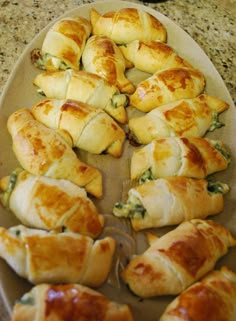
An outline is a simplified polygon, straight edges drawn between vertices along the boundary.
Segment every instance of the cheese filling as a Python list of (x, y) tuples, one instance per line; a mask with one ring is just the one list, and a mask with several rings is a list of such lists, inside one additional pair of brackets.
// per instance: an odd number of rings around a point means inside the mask
[(31, 293), (27, 293), (25, 294), (16, 302), (22, 305), (31, 305), (33, 306), (35, 304), (33, 295)]
[(212, 143), (215, 149), (217, 149), (227, 161), (228, 163), (228, 165), (231, 161), (231, 155), (216, 141), (212, 141)]
[(128, 100), (126, 95), (124, 94), (116, 93), (112, 96), (111, 101), (111, 106), (115, 108), (117, 108), (121, 106), (123, 107), (127, 106)]
[(216, 129), (220, 128), (224, 126), (224, 123), (220, 121), (219, 121), (218, 117), (218, 113), (216, 111), (212, 111), (212, 122), (210, 128), (209, 127), (208, 131), (214, 131)]
[(150, 167), (149, 169), (144, 172), (140, 177), (139, 180), (139, 184), (142, 184), (148, 181), (151, 181), (155, 179), (153, 175), (152, 170)]
[(218, 194), (216, 193), (225, 194), (229, 191), (229, 187), (228, 185), (217, 181), (218, 182), (214, 182), (210, 181), (209, 180), (207, 188), (209, 193), (213, 193)]
[(35, 64), (41, 69), (46, 69), (46, 66), (48, 62), (49, 60), (50, 62), (55, 68), (59, 70), (63, 70), (70, 69), (70, 66), (66, 64), (66, 62), (58, 58), (51, 55), (51, 54), (46, 53), (42, 55), (35, 61)]
[(38, 94), (43, 95), (41, 96), (46, 96), (44, 92), (40, 87), (39, 89), (37, 89)]
[(142, 218), (144, 217), (146, 213), (146, 209), (143, 206), (140, 200), (136, 197), (132, 195), (128, 198), (127, 203), (119, 203), (121, 202), (116, 203), (113, 209), (113, 214), (118, 217), (123, 217), (135, 219), (138, 218)]
[(6, 189), (1, 197), (1, 200), (3, 204), (5, 207), (9, 207), (9, 201), (11, 194), (14, 189), (17, 179), (18, 174), (22, 171), (20, 169), (16, 169), (18, 170), (13, 171), (10, 176), (8, 185), (7, 189)]

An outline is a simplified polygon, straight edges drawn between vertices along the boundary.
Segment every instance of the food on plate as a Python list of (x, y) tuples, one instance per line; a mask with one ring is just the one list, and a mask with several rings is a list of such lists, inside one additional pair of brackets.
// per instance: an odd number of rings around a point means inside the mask
[(129, 43), (136, 39), (144, 41), (159, 40), (165, 43), (167, 36), (167, 32), (164, 26), (158, 19), (147, 12), (141, 9), (133, 8), (124, 8), (114, 11), (107, 12), (102, 15), (94, 8), (92, 8), (90, 14), (91, 21), (92, 27), (92, 33), (95, 35), (104, 35), (112, 39), (115, 43), (120, 44), (124, 44)]
[(173, 225), (196, 218), (205, 218), (210, 215), (215, 215), (219, 213), (223, 210), (223, 194), (227, 193), (229, 189), (228, 185), (218, 182), (209, 182), (203, 179), (195, 179), (184, 177), (172, 177), (160, 178), (156, 180), (148, 181), (140, 185), (134, 187), (129, 190), (126, 203), (117, 202), (114, 207), (113, 212), (116, 216), (130, 218), (133, 229), (138, 231), (143, 229)]
[(113, 238), (109, 237), (94, 241), (92, 238), (77, 233), (69, 232), (56, 233), (43, 230), (28, 228), (22, 225), (18, 225), (7, 229), (0, 226), (0, 255), (11, 267), (18, 275), (26, 279), (30, 282), (36, 284), (47, 282), (52, 283), (79, 283), (93, 287), (97, 287), (104, 283), (109, 273), (115, 249), (115, 242)]
[(34, 80), (34, 84), (39, 87), (39, 92), (49, 98), (62, 99), (70, 99), (80, 101), (88, 104), (94, 107), (102, 109), (119, 122), (124, 124), (127, 120), (127, 117), (125, 107), (127, 104), (127, 99), (126, 95), (119, 92), (118, 88), (110, 84), (100, 76), (80, 70), (81, 71), (69, 70), (64, 71), (54, 72), (45, 72), (37, 75)]
[(161, 177), (176, 176), (181, 176), (197, 178), (204, 178), (213, 173), (224, 170), (228, 167), (231, 158), (229, 153), (225, 147), (222, 141), (198, 137), (168, 137), (154, 140), (147, 145), (134, 151), (131, 157), (131, 179), (143, 182)]
[(154, 109), (159, 106), (163, 105), (182, 99), (188, 99), (193, 98), (199, 95), (203, 92), (205, 85), (205, 79), (203, 75), (199, 70), (190, 68), (170, 68), (172, 69), (162, 70), (158, 71), (152, 75), (148, 78), (140, 82), (136, 88), (135, 92), (130, 96), (130, 104), (139, 110), (144, 112), (148, 112)]
[(26, 293), (15, 303), (12, 316), (11, 321), (42, 321), (51, 320), (62, 321), (66, 320), (75, 321), (90, 321), (94, 320), (113, 321), (117, 320), (122, 321), (134, 321), (130, 307), (126, 304), (122, 304), (114, 301), (112, 301), (100, 293), (85, 286), (77, 284), (60, 284), (56, 285), (46, 284), (41, 284), (33, 287), (30, 291)]
[(54, 230), (58, 232), (65, 231), (75, 232), (95, 238), (102, 232), (104, 221), (103, 216), (99, 214), (94, 204), (88, 197), (84, 189), (67, 180), (61, 179), (54, 179), (49, 177), (33, 175), (23, 170), (18, 169), (12, 172), (11, 175), (0, 178), (1, 201), (2, 205), (11, 210), (22, 223), (27, 226), (41, 229)]
[(67, 100), (45, 99), (32, 107), (32, 112), (35, 118), (49, 128), (62, 130), (67, 132), (72, 139), (73, 146), (91, 153), (96, 154), (106, 153), (116, 157), (121, 157), (123, 145), (125, 138), (125, 134), (123, 130), (108, 114), (101, 109), (93, 107), (85, 103), (73, 100)]
[(136, 69), (152, 74), (160, 70), (175, 68), (193, 68), (190, 64), (178, 55), (173, 48), (166, 44), (160, 41), (152, 41), (146, 42), (139, 40), (134, 40), (133, 42), (119, 46), (125, 58), (130, 62), (131, 62)]
[(134, 141), (141, 144), (149, 144), (152, 140), (162, 138), (173, 136), (186, 136), (201, 137), (205, 135), (207, 131), (212, 131), (223, 126), (224, 124), (218, 120), (218, 115), (224, 111), (229, 107), (229, 104), (224, 101), (213, 96), (204, 94), (192, 99), (184, 99), (156, 108), (143, 116), (130, 119), (129, 123), (130, 137)]
[(201, 321), (231, 321), (235, 320), (236, 294), (236, 274), (224, 265), (220, 270), (214, 270), (207, 275), (200, 281), (191, 286), (171, 302), (167, 307), (160, 319), (160, 321), (188, 321), (192, 320)]
[(51, 177), (59, 179), (60, 178), (67, 179), (80, 186), (85, 188), (87, 192), (99, 198), (102, 197), (102, 176), (99, 170), (80, 161), (68, 142), (70, 138), (65, 131), (61, 131), (60, 134), (54, 130), (47, 127), (35, 119), (29, 109), (20, 109), (11, 114), (7, 122), (7, 126), (8, 130), (11, 135), (13, 143), (13, 150), (17, 159), (22, 167), (31, 174)]
[(216, 222), (197, 219), (180, 224), (177, 228), (156, 239), (150, 235), (151, 245), (147, 250), (133, 258), (122, 273), (122, 277), (125, 283), (127, 283), (131, 291), (137, 295), (144, 298), (171, 294), (175, 295), (180, 293), (213, 269), (218, 259), (228, 252), (228, 248), (236, 245), (236, 241), (228, 230)]
[(86, 45), (82, 55), (82, 61), (84, 69), (89, 72), (99, 75), (112, 85), (115, 85), (122, 93), (126, 93), (130, 94), (134, 92), (135, 88), (133, 84), (129, 81), (125, 74), (126, 64), (125, 58), (117, 45), (109, 38), (105, 36), (97, 36), (95, 35), (90, 37), (86, 43)]
[[(133, 320), (130, 304), (137, 319), (148, 319), (160, 316), (165, 298), (144, 301), (142, 308), (142, 299), (165, 295), (177, 295), (189, 288), (214, 268), (217, 261), (228, 252), (229, 247), (236, 245), (235, 237), (229, 232), (230, 220), (224, 227), (212, 221), (203, 220), (212, 215), (216, 215), (223, 211), (225, 201), (232, 196), (233, 190), (224, 198), (231, 185), (203, 179), (214, 173), (225, 170), (230, 163), (230, 155), (222, 141), (202, 137), (208, 132), (224, 125), (218, 119), (218, 115), (229, 107), (227, 103), (215, 97), (207, 96), (208, 92), (215, 92), (207, 68), (200, 70), (205, 63), (194, 66), (195, 54), (191, 58), (191, 50), (184, 54), (186, 39), (177, 29), (173, 32), (171, 22), (147, 8), (133, 5), (128, 9), (121, 3), (116, 7), (108, 4), (86, 6), (78, 10), (84, 17), (64, 18), (49, 26), (36, 41), (42, 45), (31, 53), (32, 62), (39, 69), (33, 83), (38, 89), (38, 94), (45, 95), (46, 99), (39, 101), (28, 92), (35, 105), (18, 111), (9, 117), (7, 126), (12, 138), (14, 153), (22, 168), (0, 179), (0, 201), (6, 207), (4, 227), (0, 227), (0, 257), (23, 279), (19, 282), (37, 284), (16, 303), (13, 310), (12, 321), (23, 320), (109, 320)], [(183, 303), (178, 312), (188, 318), (187, 308), (194, 306), (195, 300), (190, 298), (186, 307)], [(229, 288), (225, 278), (220, 285), (228, 295), (225, 301), (231, 307)], [(14, 213), (22, 225), (9, 228)], [(145, 230), (150, 228), (157, 229), (153, 233), (167, 233), (159, 239)], [(128, 133), (135, 146), (146, 145), (135, 149), (124, 140)], [(208, 307), (221, 306), (224, 310), (224, 303), (218, 301)], [(224, 222), (224, 213), (215, 217), (216, 221)], [(181, 295), (177, 300), (177, 308), (184, 300)], [(169, 44), (179, 44), (172, 47), (166, 44), (168, 30)], [(91, 195), (104, 200), (90, 200)], [(228, 271), (224, 270), (224, 276), (231, 277)], [(209, 318), (206, 312), (201, 320)], [(167, 320), (171, 321), (173, 317), (167, 314)], [(89, 288), (97, 288), (102, 294)], [(170, 305), (162, 317), (169, 312)], [(224, 92), (218, 96), (227, 97)], [(9, 110), (16, 110), (13, 104)], [(147, 247), (145, 234), (149, 243)], [(214, 76), (214, 70), (209, 73)]]
[(81, 57), (86, 41), (89, 36), (91, 32), (92, 27), (90, 21), (89, 21), (83, 17), (76, 16), (74, 17), (70, 17), (64, 18), (58, 21), (51, 27), (47, 33), (43, 42), (41, 50), (39, 49), (34, 49), (31, 54), (31, 59), (34, 65), (42, 69), (50, 71), (60, 70), (64, 70), (69, 68), (76, 69), (80, 69), (80, 61)]

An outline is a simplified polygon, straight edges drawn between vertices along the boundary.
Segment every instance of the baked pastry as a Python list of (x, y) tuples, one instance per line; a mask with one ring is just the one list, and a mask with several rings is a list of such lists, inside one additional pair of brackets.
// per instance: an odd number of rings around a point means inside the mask
[(131, 159), (131, 180), (140, 180), (140, 182), (161, 177), (176, 176), (181, 176), (197, 178), (204, 178), (213, 173), (224, 170), (228, 167), (231, 158), (222, 141), (198, 137), (168, 137), (154, 140), (146, 146), (134, 150)]
[(107, 298), (99, 292), (78, 284), (60, 284), (58, 285), (42, 284), (33, 287), (29, 292), (24, 294), (20, 300), (15, 303), (11, 321), (44, 321), (49, 320), (62, 321), (66, 320), (77, 321), (90, 321), (94, 320), (101, 321), (133, 321), (132, 313), (128, 305), (112, 301)]
[(54, 129), (65, 130), (71, 137), (73, 146), (86, 151), (95, 154), (107, 153), (115, 157), (121, 157), (123, 145), (125, 138), (125, 133), (109, 115), (101, 109), (96, 108), (82, 102), (71, 100), (65, 100), (47, 99), (38, 103), (32, 107), (32, 113), (36, 119), (48, 127)]
[(67, 179), (80, 186), (85, 188), (87, 192), (99, 198), (102, 197), (102, 176), (99, 170), (86, 164), (79, 160), (77, 156), (69, 144), (64, 138), (70, 139), (69, 138), (67, 133), (60, 131), (65, 135), (63, 137), (54, 130), (47, 127), (36, 120), (34, 118), (30, 110), (26, 109), (20, 109), (9, 116), (7, 123), (7, 128), (12, 137), (13, 145), (13, 150), (21, 166), (31, 174), (51, 177), (59, 179), (60, 178)]
[(160, 321), (188, 321), (192, 320), (201, 321), (235, 321), (236, 293), (236, 274), (224, 265), (220, 270), (215, 270), (210, 273), (201, 280), (190, 287), (171, 302), (167, 307), (160, 319)]
[(212, 221), (194, 219), (183, 223), (173, 230), (167, 233), (158, 239), (151, 238), (152, 242), (150, 246), (144, 253), (133, 258), (128, 265), (122, 272), (122, 277), (125, 283), (127, 283), (132, 292), (139, 296), (144, 298), (171, 294), (175, 295), (180, 293), (213, 269), (217, 260), (228, 252), (228, 248), (236, 245), (236, 241), (228, 230), (224, 227)]
[(71, 17), (64, 18), (58, 21), (51, 27), (47, 33), (43, 42), (41, 50), (37, 49), (33, 50), (31, 54), (31, 59), (34, 64), (41, 69), (48, 70), (48, 71), (63, 70), (70, 68), (78, 70), (80, 67), (80, 59), (86, 42), (91, 32), (92, 27), (90, 21), (83, 17), (77, 16)]
[(92, 201), (88, 198), (84, 189), (67, 180), (61, 179), (55, 179), (43, 176), (35, 176), (23, 170), (16, 170), (9, 175), (0, 179), (1, 202), (5, 207), (10, 209), (23, 224), (27, 226), (42, 229), (59, 231), (69, 231), (78, 233), (89, 236), (93, 238), (97, 237), (102, 231), (104, 223), (104, 217), (100, 215)]
[(126, 63), (125, 59), (118, 46), (109, 38), (105, 36), (98, 36), (94, 35), (89, 38), (87, 42), (84, 50), (82, 56), (82, 61), (84, 69), (88, 72), (94, 73), (104, 78), (108, 82), (112, 85), (115, 85), (122, 93), (126, 93), (130, 94), (134, 92), (135, 88), (133, 84), (128, 80), (125, 75)]
[(226, 110), (230, 106), (226, 102), (215, 97), (204, 94), (192, 99), (185, 99), (162, 106), (155, 109), (143, 116), (134, 118), (129, 121), (130, 138), (141, 144), (149, 144), (152, 140), (172, 136), (187, 136), (200, 137), (204, 136), (207, 131), (212, 131), (223, 126), (223, 123), (218, 120), (218, 114)]
[(27, 279), (30, 282), (36, 284), (47, 282), (52, 283), (79, 283), (93, 287), (98, 287), (105, 281), (110, 271), (111, 264), (115, 248), (115, 242), (113, 238), (109, 237), (99, 240), (94, 241), (92, 238), (76, 233), (69, 232), (55, 233), (37, 229), (33, 229), (27, 228), (22, 225), (18, 225), (7, 229), (0, 227), (0, 255), (11, 267), (20, 276)]
[(110, 84), (101, 77), (97, 75), (83, 71), (67, 70), (66, 71), (54, 72), (53, 73), (47, 72), (38, 74), (34, 80), (34, 84), (39, 87), (39, 92), (45, 95), (49, 98), (62, 99), (70, 99), (80, 101), (88, 104), (94, 107), (102, 109), (119, 122), (124, 124), (127, 120), (127, 117), (125, 107), (127, 103), (127, 98), (125, 94), (120, 94), (118, 88)]
[(152, 41), (146, 42), (139, 40), (134, 40), (133, 42), (123, 45), (119, 46), (125, 58), (137, 69), (148, 73), (153, 74), (159, 70), (169, 69), (174, 68), (193, 68), (190, 64), (178, 55), (173, 48), (166, 44), (160, 41)]
[(115, 43), (120, 44), (124, 44), (129, 43), (136, 39), (144, 41), (159, 40), (165, 43), (167, 36), (167, 32), (163, 24), (156, 18), (147, 12), (143, 10), (134, 8), (123, 8), (116, 11), (108, 12), (102, 15), (96, 11), (97, 10), (92, 7), (90, 15), (92, 27), (92, 33), (95, 35), (104, 35), (112, 39)]
[(136, 88), (135, 92), (130, 96), (130, 104), (139, 110), (144, 112), (148, 112), (154, 109), (159, 106), (163, 105), (182, 99), (188, 99), (193, 98), (199, 95), (203, 92), (205, 85), (205, 79), (202, 73), (196, 69), (188, 68), (172, 68), (170, 69), (157, 71), (157, 72), (148, 78), (140, 82)]
[(128, 199), (126, 203), (116, 203), (113, 212), (116, 216), (130, 218), (132, 226), (136, 231), (149, 228), (154, 228), (178, 224), (184, 221), (188, 221), (194, 218), (205, 218), (210, 215), (214, 215), (220, 213), (223, 209), (223, 194), (227, 193), (229, 189), (228, 185), (218, 182), (209, 182), (203, 179), (197, 180), (189, 177), (170, 177), (153, 180), (131, 188), (128, 193)]

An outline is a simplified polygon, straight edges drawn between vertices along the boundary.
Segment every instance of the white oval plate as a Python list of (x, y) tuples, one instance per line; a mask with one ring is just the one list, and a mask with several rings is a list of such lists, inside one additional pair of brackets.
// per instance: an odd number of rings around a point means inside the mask
[[(233, 103), (229, 93), (222, 79), (207, 56), (191, 37), (167, 17), (148, 7), (130, 2), (120, 1), (103, 1), (84, 5), (66, 13), (61, 17), (79, 15), (89, 18), (90, 9), (94, 7), (101, 13), (125, 7), (133, 7), (145, 10), (160, 20), (166, 28), (168, 33), (168, 44), (174, 48), (179, 54), (197, 68), (202, 71), (206, 79), (206, 92), (224, 100), (230, 104), (229, 110), (222, 114), (220, 118), (226, 126), (211, 133), (206, 136), (222, 139), (232, 154), (232, 163), (226, 171), (216, 174), (216, 178), (228, 184), (231, 189), (225, 198), (225, 208), (222, 214), (211, 218), (225, 226), (236, 236), (236, 183), (236, 176), (234, 168), (234, 161), (236, 157), (236, 146), (235, 133), (236, 115)], [(23, 107), (31, 108), (32, 105), (43, 98), (36, 93), (36, 89), (32, 84), (33, 80), (39, 71), (30, 62), (30, 51), (35, 48), (40, 48), (45, 35), (52, 22), (36, 36), (28, 46), (20, 58), (11, 74), (4, 90), (0, 104), (0, 144), (1, 148), (0, 159), (0, 177), (9, 174), (18, 164), (11, 147), (12, 143), (6, 128), (6, 121), (10, 114), (16, 110)], [(96, 203), (101, 213), (110, 213), (115, 202), (120, 200), (122, 192), (122, 181), (128, 178), (129, 172), (129, 162), (130, 148), (127, 143), (124, 149), (123, 157), (119, 160), (112, 159), (109, 155), (95, 156), (87, 155), (83, 152), (80, 156), (85, 160), (101, 169), (104, 176), (104, 182), (105, 195), (103, 200)], [(121, 284), (121, 288), (118, 289), (106, 284), (99, 290), (110, 298), (122, 303), (130, 303), (135, 319), (148, 321), (157, 320), (167, 305), (174, 297), (159, 297), (148, 300), (141, 300), (130, 293), (125, 285)], [(16, 275), (3, 260), (0, 260), (0, 272), (1, 288), (7, 307), (11, 311), (15, 300), (32, 287), (29, 283)], [(12, 213), (0, 207), (0, 226), (9, 227), (19, 223)], [(236, 272), (235, 249), (231, 249), (228, 254), (217, 263), (217, 267), (225, 264)], [(155, 231), (159, 235), (165, 233), (168, 229), (160, 229)], [(146, 247), (144, 242), (142, 250)]]

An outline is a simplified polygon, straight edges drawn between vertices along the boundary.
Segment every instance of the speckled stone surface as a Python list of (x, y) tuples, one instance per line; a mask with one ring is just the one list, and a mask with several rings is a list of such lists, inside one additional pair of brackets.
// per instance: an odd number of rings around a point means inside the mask
[[(235, 36), (236, 0), (172, 0), (162, 1), (155, 3), (149, 3), (135, 0), (131, 1), (147, 5), (159, 11), (174, 21), (188, 33), (202, 48), (211, 60), (222, 77), (231, 95), (232, 99), (236, 102), (236, 92), (235, 88), (236, 80), (236, 40)], [(89, 0), (79, 1), (66, 0), (62, 1), (52, 0), (0, 0), (0, 94), (2, 93), (5, 84), (17, 60), (26, 46), (34, 37), (37, 33), (51, 21), (67, 11), (76, 7), (82, 4), (93, 2)], [(6, 312), (0, 296), (0, 321), (8, 321), (9, 317)]]
[[(236, 101), (235, 81), (236, 67), (236, 58), (235, 54), (236, 48), (235, 28), (236, 8), (236, 0), (169, 0), (156, 3), (150, 3), (133, 0), (133, 2), (142, 3), (156, 9), (174, 21), (186, 31), (201, 46), (213, 63), (225, 82), (228, 89), (235, 103)], [(68, 0), (59, 2), (55, 0), (22, 0), (18, 1), (14, 0), (0, 0), (0, 92), (0, 94), (8, 77), (18, 58), (26, 46), (41, 29), (51, 21), (67, 11), (85, 3), (93, 2), (91, 0), (77, 1)]]

